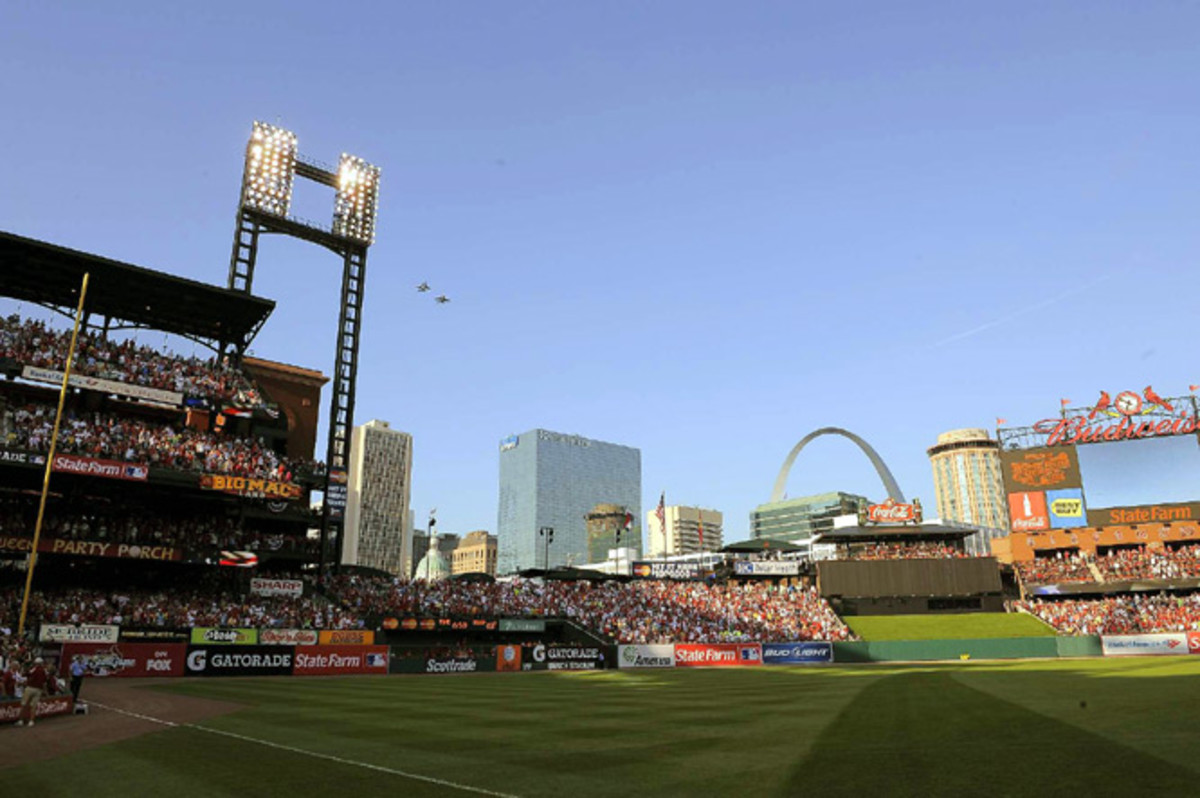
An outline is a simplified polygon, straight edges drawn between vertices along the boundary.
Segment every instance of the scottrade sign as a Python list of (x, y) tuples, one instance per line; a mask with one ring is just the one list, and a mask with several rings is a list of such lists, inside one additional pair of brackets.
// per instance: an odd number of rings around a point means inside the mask
[(763, 643), (762, 652), (763, 663), (770, 665), (832, 663), (833, 659), (833, 647), (831, 642), (811, 641), (807, 642), (781, 643)]

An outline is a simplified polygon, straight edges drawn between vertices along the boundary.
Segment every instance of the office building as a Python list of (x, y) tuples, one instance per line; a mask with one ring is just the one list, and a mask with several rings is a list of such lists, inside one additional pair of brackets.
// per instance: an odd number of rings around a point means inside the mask
[(647, 537), (646, 542), (647, 556), (654, 558), (689, 554), (705, 551), (717, 551), (724, 545), (723, 532), (723, 514), (719, 511), (679, 505), (672, 505), (663, 507), (663, 524), (659, 521), (657, 508), (646, 512)]
[(408, 525), (411, 485), (412, 439), (409, 434), (392, 429), (387, 421), (374, 420), (354, 428), (352, 433), (342, 563), (376, 568), (398, 575), (404, 574), (411, 559), (411, 532)]
[(860, 507), (865, 507), (870, 503), (866, 497), (842, 492), (830, 492), (811, 496), (768, 503), (756, 507), (750, 514), (751, 537), (755, 539), (764, 538), (784, 540), (810, 549), (813, 537), (833, 529), (835, 517), (857, 514)]
[(1002, 479), (999, 444), (985, 429), (969, 428), (949, 431), (939, 435), (936, 444), (927, 450), (933, 471), (938, 513), (943, 521), (975, 527), (981, 532), (967, 541), (968, 552), (979, 554), (988, 554), (988, 541), (993, 538), (1006, 536), (1010, 531)]
[(497, 532), (498, 544), (498, 572), (505, 574), (529, 568), (581, 564), (590, 560), (587, 516), (600, 504), (618, 506), (632, 517), (631, 528), (622, 537), (622, 545), (641, 551), (641, 466), (639, 449), (538, 429), (504, 439), (500, 446), (500, 482)]
[(495, 576), (497, 561), (497, 538), (481, 530), (469, 533), (460, 541), (451, 556), (451, 566), (452, 574), (481, 573)]

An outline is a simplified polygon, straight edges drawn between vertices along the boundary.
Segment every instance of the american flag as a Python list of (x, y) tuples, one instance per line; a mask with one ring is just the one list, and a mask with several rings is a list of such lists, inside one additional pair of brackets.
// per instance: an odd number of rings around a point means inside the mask
[(660, 501), (655, 511), (656, 516), (660, 523), (660, 528), (665, 531), (665, 490), (660, 496)]

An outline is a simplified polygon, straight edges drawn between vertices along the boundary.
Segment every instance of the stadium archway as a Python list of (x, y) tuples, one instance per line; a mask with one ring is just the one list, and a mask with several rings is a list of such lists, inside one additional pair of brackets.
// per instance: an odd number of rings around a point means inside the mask
[(795, 459), (807, 444), (816, 438), (826, 435), (837, 435), (847, 438), (856, 444), (870, 460), (881, 480), (888, 496), (899, 503), (905, 503), (905, 498), (894, 477), (878, 453), (863, 439), (845, 429), (833, 427), (825, 427), (811, 432), (798, 442), (788, 455), (777, 477), (771, 497), (771, 503), (782, 501), (785, 493), (787, 480)]

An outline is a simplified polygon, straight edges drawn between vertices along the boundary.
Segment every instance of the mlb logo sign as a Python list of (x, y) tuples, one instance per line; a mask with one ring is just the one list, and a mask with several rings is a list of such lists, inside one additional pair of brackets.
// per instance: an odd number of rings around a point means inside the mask
[(760, 661), (760, 649), (756, 646), (745, 646), (740, 648), (740, 658), (743, 663), (756, 663)]
[(144, 480), (148, 478), (148, 467), (140, 465), (126, 465), (124, 468), (124, 474), (127, 479)]
[(366, 666), (369, 668), (387, 668), (387, 655), (384, 653), (367, 653), (366, 658)]

